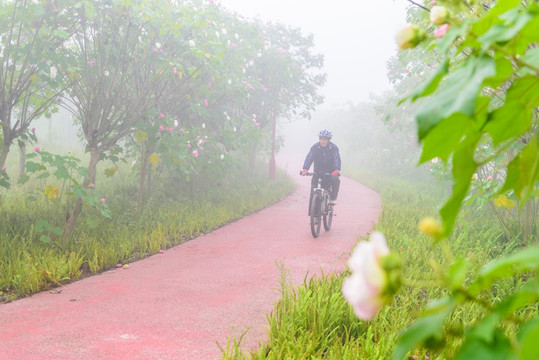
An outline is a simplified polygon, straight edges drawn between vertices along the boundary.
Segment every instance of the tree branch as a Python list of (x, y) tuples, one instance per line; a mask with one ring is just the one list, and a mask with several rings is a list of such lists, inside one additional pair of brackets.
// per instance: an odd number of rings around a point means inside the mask
[(416, 6), (421, 8), (426, 11), (430, 13), (430, 9), (429, 9), (426, 7), (411, 0), (406, 0)]

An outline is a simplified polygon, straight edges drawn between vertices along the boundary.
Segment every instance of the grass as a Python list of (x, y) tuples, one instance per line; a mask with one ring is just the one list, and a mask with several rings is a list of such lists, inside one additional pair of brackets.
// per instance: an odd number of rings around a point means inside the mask
[[(101, 190), (106, 197), (113, 215), (111, 219), (100, 217), (92, 208), (85, 208), (73, 237), (66, 240), (60, 237), (49, 243), (41, 242), (34, 226), (39, 219), (50, 217), (45, 199), (28, 203), (24, 197), (24, 188), (11, 190), (0, 204), (0, 212), (2, 219), (0, 223), (0, 302), (10, 301), (61, 285), (117, 266), (141, 259), (213, 230), (263, 208), (285, 197), (295, 189), (295, 184), (281, 171), (275, 181), (268, 181), (264, 171), (257, 172), (264, 175), (249, 179), (244, 170), (237, 170), (237, 177), (229, 177), (229, 185), (198, 182), (194, 198), (189, 195), (194, 188), (176, 183), (172, 192), (157, 188), (145, 209), (140, 213), (135, 212), (136, 188), (134, 184), (111, 181), (102, 185)], [(166, 187), (171, 184), (162, 183), (158, 186)]]
[[(384, 234), (392, 252), (398, 253), (403, 260), (405, 285), (389, 305), (383, 308), (371, 322), (359, 321), (341, 294), (342, 281), (347, 274), (329, 274), (307, 278), (301, 286), (294, 287), (282, 279), (282, 296), (268, 316), (269, 330), (267, 343), (260, 348), (244, 353), (241, 349), (241, 339), (229, 339), (228, 346), (224, 351), (221, 359), (390, 359), (396, 345), (399, 333), (411, 325), (429, 300), (443, 297), (446, 290), (439, 287), (435, 281), (436, 277), (430, 265), (432, 259), (439, 260), (443, 258), (441, 249), (418, 231), (418, 222), (422, 217), (436, 215), (439, 206), (447, 199), (450, 190), (443, 184), (436, 184), (427, 177), (422, 180), (385, 177), (364, 173), (355, 175), (362, 182), (373, 187), (381, 193), (383, 205), (382, 213), (376, 229)], [(471, 259), (474, 270), (494, 258), (513, 251), (519, 244), (505, 242), (502, 229), (497, 224), (495, 219), (486, 217), (482, 214), (472, 216), (461, 216), (457, 227), (448, 244), (454, 256), (461, 255)], [(474, 323), (481, 314), (481, 309), (471, 305), (459, 309), (452, 314), (447, 324), (448, 328), (459, 331)], [(454, 353), (460, 344), (460, 339), (446, 335), (445, 341), (450, 345), (437, 353), (429, 353), (424, 350), (415, 350), (409, 359), (446, 359), (454, 357)], [(511, 292), (519, 283), (519, 279), (508, 279), (497, 283), (490, 295), (492, 302)], [(528, 309), (525, 317), (536, 316), (538, 309)], [(448, 265), (441, 262), (442, 268)]]

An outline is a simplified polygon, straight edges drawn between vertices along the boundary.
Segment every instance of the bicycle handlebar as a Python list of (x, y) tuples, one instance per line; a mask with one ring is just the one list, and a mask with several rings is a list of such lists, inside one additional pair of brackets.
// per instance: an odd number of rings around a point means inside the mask
[(301, 170), (299, 174), (302, 176), (306, 176), (323, 175), (332, 175), (331, 173), (327, 173), (321, 172), (320, 173), (308, 172), (304, 174), (301, 173)]

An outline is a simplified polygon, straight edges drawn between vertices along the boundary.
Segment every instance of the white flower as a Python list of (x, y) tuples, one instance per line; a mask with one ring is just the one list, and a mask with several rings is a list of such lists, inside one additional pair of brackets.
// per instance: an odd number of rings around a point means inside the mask
[(239, 36), (236, 32), (234, 36), (236, 38), (234, 39), (239, 39)]
[(224, 154), (221, 154), (220, 157), (221, 160), (225, 159), (224, 158)]
[(215, 34), (218, 39), (220, 37), (220, 33), (217, 31), (216, 30)]
[(190, 47), (194, 47), (195, 45), (195, 41), (193, 40), (189, 40), (189, 42), (188, 42)]
[(105, 71), (104, 74), (107, 78), (110, 74), (109, 71)]
[(174, 126), (177, 127), (178, 125), (178, 120), (174, 120)]
[(448, 20), (449, 22), (450, 16), (449, 11), (443, 6), (434, 6), (430, 11), (430, 19), (432, 23), (436, 25), (440, 25), (445, 24)]
[(156, 43), (155, 45), (157, 49), (160, 49), (161, 47), (161, 43), (157, 42)]
[(230, 79), (228, 79), (228, 83), (229, 85), (232, 84), (232, 80)]
[(233, 128), (234, 133), (235, 132), (237, 131), (237, 130), (235, 126)]
[(57, 68), (55, 66), (51, 66), (50, 69), (50, 77), (54, 79), (57, 75)]
[(203, 122), (202, 127), (204, 130), (206, 126), (205, 127), (205, 123), (204, 124)]
[(385, 237), (380, 232), (374, 232), (370, 237), (370, 241), (360, 241), (354, 250), (348, 261), (349, 268), (352, 272), (351, 276), (345, 279), (343, 283), (342, 292), (345, 298), (352, 306), (358, 318), (365, 320), (371, 320), (385, 303), (382, 293), (387, 283), (386, 273), (380, 264), (380, 258), (389, 254), (389, 250), (386, 244)]
[(227, 34), (227, 30), (223, 28), (221, 31), (223, 35), (226, 35)]

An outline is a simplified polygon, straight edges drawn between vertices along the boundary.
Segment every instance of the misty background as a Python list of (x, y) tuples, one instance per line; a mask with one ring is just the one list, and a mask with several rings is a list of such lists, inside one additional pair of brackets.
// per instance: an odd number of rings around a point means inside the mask
[[(388, 62), (398, 51), (394, 39), (396, 33), (405, 23), (408, 2), (403, 0), (380, 0), (376, 2), (341, 1), (333, 2), (307, 2), (300, 0), (221, 0), (216, 2), (222, 7), (243, 17), (284, 24), (301, 29), (303, 35), (313, 34), (317, 52), (324, 54), (324, 70), (327, 74), (327, 84), (320, 90), (325, 100), (312, 115), (311, 119), (278, 119), (277, 134), (280, 140), (277, 159), (281, 166), (299, 170), (309, 149), (318, 139), (317, 135), (320, 129), (330, 129), (333, 134), (333, 142), (340, 147), (344, 170), (349, 165), (371, 166), (381, 170), (395, 168), (394, 161), (415, 166), (418, 151), (413, 129), (409, 128), (391, 129), (391, 123), (384, 114), (378, 113), (375, 109), (392, 88), (388, 78)], [(39, 140), (45, 145), (50, 142), (58, 151), (80, 150), (84, 147), (77, 137), (79, 130), (67, 111), (60, 109), (51, 119), (41, 118), (33, 123)], [(396, 158), (395, 154), (409, 151), (408, 156)], [(402, 123), (405, 115), (398, 121)], [(399, 109), (393, 109), (398, 115)]]

